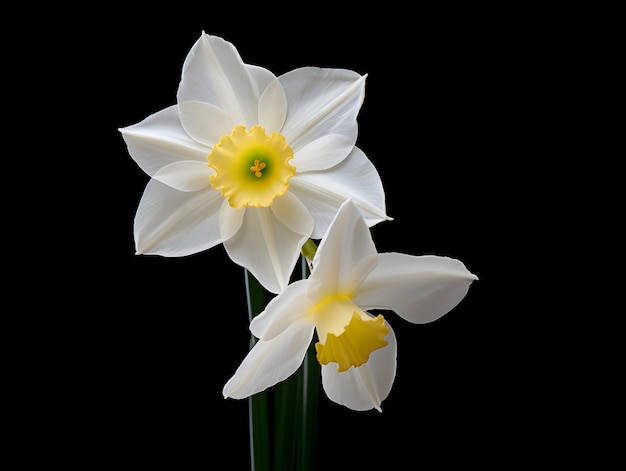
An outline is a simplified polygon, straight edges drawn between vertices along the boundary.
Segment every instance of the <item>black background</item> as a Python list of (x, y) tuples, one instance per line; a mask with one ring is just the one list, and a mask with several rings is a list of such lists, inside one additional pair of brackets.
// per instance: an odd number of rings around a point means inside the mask
[[(528, 203), (516, 190), (527, 185), (524, 169), (532, 163), (530, 136), (536, 129), (525, 113), (532, 108), (538, 77), (544, 75), (542, 61), (528, 67), (537, 25), (529, 26), (513, 12), (417, 8), (409, 13), (403, 8), (339, 13), (325, 9), (303, 12), (233, 6), (226, 8), (209, 7), (180, 14), (128, 18), (122, 14), (91, 37), (99, 37), (96, 65), (88, 74), (99, 76), (100, 143), (107, 150), (99, 173), (107, 177), (99, 199), (104, 221), (97, 229), (104, 241), (88, 258), (99, 266), (102, 278), (89, 300), (95, 311), (83, 320), (78, 351), (91, 352), (78, 360), (81, 406), (75, 428), (86, 431), (80, 446), (91, 451), (88, 463), (174, 469), (249, 469), (247, 401), (223, 400), (220, 390), (248, 351), (248, 334), (243, 269), (231, 263), (221, 246), (190, 257), (168, 259), (134, 254), (133, 217), (148, 178), (131, 159), (118, 130), (174, 103), (184, 57), (203, 31), (233, 42), (245, 62), (263, 66), (278, 75), (305, 65), (351, 69), (368, 75), (357, 144), (377, 167), (386, 191), (388, 214), (395, 219), (371, 228), (378, 251), (444, 255), (459, 259), (479, 277), (459, 306), (434, 323), (416, 326), (391, 313), (387, 318), (398, 338), (398, 369), (393, 389), (379, 412), (355, 412), (331, 402), (320, 392), (317, 469), (416, 469), (427, 463), (477, 465), (531, 464), (554, 445), (552, 435), (562, 408), (555, 393), (545, 390), (545, 373), (535, 371), (529, 360), (543, 339), (526, 335), (529, 312), (521, 307), (528, 292), (514, 267), (528, 258), (525, 248), (538, 234), (528, 224)], [(539, 402), (552, 411), (538, 419)]]

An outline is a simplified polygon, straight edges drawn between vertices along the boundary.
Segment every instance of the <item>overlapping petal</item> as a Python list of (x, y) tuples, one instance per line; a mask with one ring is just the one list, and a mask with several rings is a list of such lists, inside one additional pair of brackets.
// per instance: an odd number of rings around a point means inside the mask
[(338, 164), (348, 156), (352, 151), (355, 143), (353, 139), (339, 134), (329, 134), (304, 145), (298, 151), (294, 156), (292, 163), (297, 169), (299, 173), (304, 173), (312, 171), (318, 171), (327, 170)]
[(206, 163), (207, 162), (193, 161), (182, 161), (169, 164), (163, 167), (154, 174), (153, 178), (171, 187), (180, 191), (197, 191), (210, 187), (209, 178), (213, 171)]
[(153, 114), (136, 124), (120, 129), (126, 143), (129, 153), (143, 171), (152, 176), (161, 168), (171, 163), (183, 160), (194, 160), (206, 162), (206, 157), (210, 149), (190, 138), (181, 124), (177, 106), (172, 106)]
[(301, 201), (291, 193), (287, 193), (280, 197), (276, 198), (270, 209), (274, 215), (278, 220), (292, 231), (304, 235), (310, 234), (314, 226), (314, 220)]
[(230, 134), (235, 124), (229, 115), (219, 108), (213, 105), (197, 101), (186, 101), (178, 103), (180, 121), (185, 130), (190, 137), (196, 141), (206, 146), (205, 161), (207, 155), (211, 150), (212, 146), (219, 142), (221, 136)]
[[(286, 287), (296, 262), (300, 256), (300, 249), (308, 237), (308, 232), (299, 232), (305, 229), (309, 229), (312, 222), (308, 213), (285, 211), (281, 218), (276, 217), (273, 208), (246, 208), (246, 210), (240, 230), (230, 238), (224, 241), (224, 246), (229, 256), (235, 263), (248, 268), (253, 275), (271, 292), (278, 293)], [(286, 194), (281, 197), (281, 208), (289, 206), (295, 209), (301, 209), (301, 204), (292, 195)]]
[(244, 63), (235, 47), (230, 43), (218, 37), (208, 35), (203, 33), (188, 54), (183, 64), (182, 78), (177, 93), (177, 101), (182, 102), (190, 100), (203, 102), (213, 105), (222, 110), (237, 124), (243, 124), (249, 127), (256, 124), (258, 116), (258, 104), (260, 95), (265, 89), (276, 77), (269, 71), (259, 67), (250, 68)]
[(354, 71), (339, 69), (308, 67), (301, 67), (278, 77), (285, 91), (288, 103), (287, 119), (282, 129), (282, 133), (290, 144), (296, 154), (304, 145), (326, 135), (333, 134), (339, 134), (355, 140), (358, 132), (356, 119), (364, 98), (364, 92), (366, 76), (362, 76)]
[(268, 340), (259, 340), (244, 359), (234, 374), (225, 385), (223, 389), (223, 396), (238, 399), (247, 397), (262, 391), (291, 376), (303, 362), (305, 354), (312, 339), (315, 325), (308, 319), (301, 319), (292, 323), (283, 333)]
[(339, 373), (335, 363), (330, 363), (322, 366), (322, 384), (325, 392), (329, 399), (353, 410), (362, 411), (374, 409), (381, 411), (381, 403), (389, 395), (395, 379), (397, 363), (397, 345), (395, 333), (388, 324), (389, 332), (385, 339), (388, 345), (371, 353), (368, 362), (356, 368)]
[(246, 211), (246, 208), (240, 209), (231, 207), (227, 200), (223, 200), (219, 216), (219, 221), (220, 233), (222, 237), (222, 240), (228, 240), (234, 236), (240, 229), (243, 223)]
[(259, 106), (258, 123), (270, 133), (275, 132), (280, 132), (285, 121), (287, 112), (287, 98), (280, 82), (277, 78), (271, 82), (262, 93), (259, 100)]
[(377, 264), (377, 251), (369, 231), (363, 219), (358, 211), (352, 210), (354, 206), (343, 204), (334, 219), (329, 229), (321, 241), (313, 261), (314, 269), (309, 279), (320, 282), (313, 285), (319, 292), (308, 296), (322, 299), (330, 293), (352, 293)]
[(351, 199), (360, 212), (369, 227), (391, 218), (386, 213), (385, 194), (380, 176), (372, 163), (358, 147), (354, 147), (348, 157), (328, 171), (297, 173), (291, 180), (290, 190), (305, 204), (315, 221), (315, 228), (310, 238), (321, 239), (328, 228), (338, 209), (347, 199)]
[(274, 297), (267, 305), (263, 312), (256, 316), (250, 323), (250, 330), (253, 335), (260, 339), (266, 340), (282, 333), (288, 328), (290, 324), (301, 319), (307, 318), (309, 312), (312, 305), (307, 299), (305, 295), (306, 288), (308, 284), (308, 280), (299, 280), (290, 284), (281, 292), (279, 296)]
[(434, 321), (451, 310), (465, 297), (472, 282), (478, 278), (468, 270), (461, 261), (452, 258), (429, 255), (423, 256), (414, 256), (397, 253), (379, 254), (379, 262), (356, 292), (353, 301), (365, 309), (390, 309), (412, 323), (425, 323)]
[(134, 231), (137, 254), (156, 254), (173, 257), (190, 255), (210, 248), (222, 242), (219, 228), (218, 213), (223, 200), (218, 192), (206, 190), (187, 192), (176, 190), (154, 179), (150, 179), (145, 189), (136, 213)]

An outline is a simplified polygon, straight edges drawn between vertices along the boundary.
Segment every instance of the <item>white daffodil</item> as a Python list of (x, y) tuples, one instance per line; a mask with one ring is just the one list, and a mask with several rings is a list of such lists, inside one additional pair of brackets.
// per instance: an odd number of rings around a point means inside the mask
[(177, 104), (152, 114), (139, 123), (120, 129), (130, 155), (151, 178), (141, 198), (134, 221), (136, 253), (169, 256), (186, 256), (222, 244), (232, 261), (248, 269), (270, 292), (277, 293), (286, 287), (304, 241), (321, 238), (342, 202), (351, 197), (369, 226), (390, 218), (386, 215), (384, 190), (377, 171), (363, 152), (355, 146), (358, 131), (356, 118), (364, 99), (365, 77), (351, 70), (309, 67), (298, 68), (278, 77), (264, 68), (244, 63), (231, 42), (203, 33), (185, 59), (177, 95)]
[(302, 363), (315, 330), (317, 334), (316, 352), (321, 366), (323, 388), (330, 400), (354, 410), (381, 409), (381, 402), (389, 395), (396, 373), (396, 340), (394, 332), (382, 315), (374, 316), (366, 311), (373, 309), (390, 310), (412, 323), (426, 323), (436, 320), (451, 310), (465, 297), (470, 285), (477, 277), (468, 271), (462, 262), (451, 258), (436, 256), (414, 256), (398, 253), (384, 253), (378, 254), (369, 231), (353, 202), (347, 201), (341, 207), (313, 257), (313, 269), (309, 278), (294, 282), (269, 302), (265, 310), (252, 320), (249, 330), (259, 339), (223, 389), (224, 397), (239, 399), (258, 393), (292, 375)]

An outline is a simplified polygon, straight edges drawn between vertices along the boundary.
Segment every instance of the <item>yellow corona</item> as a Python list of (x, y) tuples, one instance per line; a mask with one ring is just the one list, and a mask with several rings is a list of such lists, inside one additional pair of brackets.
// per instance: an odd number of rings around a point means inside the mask
[(214, 189), (219, 190), (233, 208), (242, 208), (246, 206), (261, 207), (269, 207), (277, 196), (284, 195), (289, 186), (289, 179), (295, 175), (296, 169), (289, 162), (293, 157), (293, 151), (282, 134), (275, 132), (268, 135), (263, 127), (256, 125), (248, 130), (242, 125), (236, 125), (230, 135), (223, 135), (207, 157), (209, 166), (216, 171), (210, 177), (210, 183)]

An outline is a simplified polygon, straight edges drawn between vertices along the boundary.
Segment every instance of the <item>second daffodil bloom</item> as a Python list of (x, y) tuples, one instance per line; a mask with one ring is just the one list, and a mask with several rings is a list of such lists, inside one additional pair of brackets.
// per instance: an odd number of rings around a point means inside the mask
[(363, 102), (366, 76), (344, 69), (301, 67), (277, 77), (265, 68), (244, 63), (234, 46), (221, 38), (203, 33), (185, 59), (175, 105), (154, 113), (139, 123), (120, 129), (130, 154), (141, 168), (151, 177), (142, 196), (135, 218), (134, 234), (137, 253), (167, 256), (185, 256), (223, 244), (228, 255), (236, 263), (247, 268), (270, 292), (277, 293), (286, 287), (304, 241), (321, 238), (342, 202), (351, 197), (370, 226), (387, 219), (382, 182), (375, 168), (363, 152), (355, 145), (358, 133), (357, 116)]
[(467, 294), (470, 284), (477, 279), (459, 260), (438, 256), (414, 256), (398, 253), (377, 253), (368, 228), (353, 203), (349, 200), (343, 204), (318, 248), (312, 262), (313, 267), (309, 278), (294, 282), (268, 303), (265, 310), (252, 320), (249, 330), (259, 339), (223, 389), (224, 397), (241, 399), (260, 392), (292, 375), (301, 364), (315, 332), (317, 357), (321, 365), (322, 385), (330, 400), (354, 410), (381, 409), (381, 403), (389, 394), (396, 375), (396, 337), (390, 325), (382, 315), (374, 316), (366, 311), (376, 309), (393, 311), (411, 323), (426, 323), (436, 320), (456, 306)]

